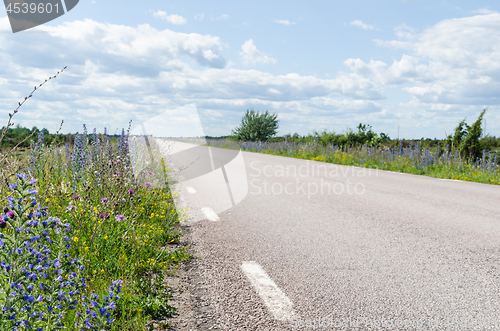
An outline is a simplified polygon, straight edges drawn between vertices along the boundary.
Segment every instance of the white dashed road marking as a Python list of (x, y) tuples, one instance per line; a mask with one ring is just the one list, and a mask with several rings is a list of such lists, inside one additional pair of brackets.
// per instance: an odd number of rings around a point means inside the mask
[(256, 262), (251, 261), (242, 263), (241, 268), (250, 281), (256, 291), (263, 300), (265, 304), (275, 318), (280, 321), (287, 321), (293, 318), (295, 314), (292, 307), (292, 303), (289, 299), (277, 286), (269, 277), (263, 269)]
[(197, 192), (196, 191), (193, 187), (186, 187), (186, 189), (189, 193), (193, 194)]
[(219, 217), (211, 208), (207, 207), (202, 207), (201, 210), (207, 219), (211, 221), (218, 221), (220, 220)]

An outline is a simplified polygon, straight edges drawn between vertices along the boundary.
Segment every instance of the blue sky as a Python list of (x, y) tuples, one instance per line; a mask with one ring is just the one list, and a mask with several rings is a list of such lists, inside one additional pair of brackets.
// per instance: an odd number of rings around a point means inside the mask
[(172, 123), (189, 123), (193, 118), (182, 113), (184, 106), (194, 104), (200, 115), (206, 135), (227, 135), (239, 122), (246, 109), (276, 112), (280, 120), (279, 134), (294, 133), (304, 134), (323, 129), (343, 132), (361, 122), (371, 124), (376, 132), (384, 132), (396, 139), (399, 125), (401, 138), (445, 138), (465, 116), (471, 124), (485, 107), (489, 107), (486, 117), (486, 132), (500, 137), (500, 5), (493, 1), (447, 1), (437, 0), (351, 1), (347, 2), (305, 1), (144, 1), (82, 0), (75, 8), (63, 16), (36, 28), (12, 34), (5, 10), (0, 10), (0, 109), (4, 118), (33, 87), (65, 66), (67, 70), (40, 90), (22, 108), (15, 121), (23, 126), (45, 127), (53, 133), (64, 118), (63, 132), (80, 132), (83, 124), (101, 131), (105, 126), (112, 133), (126, 126), (130, 120), (137, 124), (167, 111)]

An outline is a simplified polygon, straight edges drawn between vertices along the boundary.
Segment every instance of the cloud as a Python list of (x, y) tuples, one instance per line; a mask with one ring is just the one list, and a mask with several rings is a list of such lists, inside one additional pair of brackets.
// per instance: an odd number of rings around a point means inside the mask
[(215, 17), (211, 16), (210, 15), (211, 20), (227, 20), (229, 19), (229, 15), (225, 14), (222, 14), (221, 16), (213, 18)]
[(175, 14), (167, 15), (168, 14), (164, 11), (158, 10), (160, 11), (153, 12), (153, 16), (167, 21), (175, 25), (181, 25), (187, 23), (187, 19), (186, 19), (179, 15)]
[(356, 20), (349, 23), (350, 25), (359, 27), (365, 30), (373, 30), (376, 28), (372, 25), (370, 25), (366, 24), (359, 20)]
[(481, 9), (471, 11), (473, 12), (471, 13), (482, 14), (492, 14), (497, 12), (484, 8)]
[[(89, 128), (106, 126), (112, 134), (119, 128), (127, 127), (129, 119), (139, 123), (164, 111), (194, 103), (205, 117), (206, 133), (212, 135), (226, 135), (241, 119), (241, 112), (249, 108), (276, 111), (284, 116), (283, 126), (288, 122), (293, 129), (297, 119), (315, 125), (312, 119), (315, 109), (323, 116), (347, 116), (343, 111), (367, 113), (380, 112), (380, 107), (373, 100), (383, 98), (381, 89), (367, 79), (354, 73), (345, 73), (329, 80), (293, 73), (278, 75), (256, 70), (242, 70), (231, 68), (221, 54), (223, 43), (218, 37), (193, 33), (189, 34), (156, 29), (147, 24), (134, 27), (97, 22), (88, 20), (68, 22), (55, 26), (41, 25), (36, 40), (27, 35), (18, 35), (0, 34), (0, 104), (0, 115), (4, 115), (37, 84), (67, 65), (68, 69), (56, 79), (47, 84), (35, 94), (16, 116), (15, 123), (30, 127), (34, 125), (56, 131), (61, 119), (65, 120), (63, 132), (81, 132), (81, 124), (86, 123)], [(242, 56), (250, 63), (276, 63), (275, 59), (257, 50), (251, 39), (242, 46)], [(9, 26), (8, 18), (3, 16), (0, 20), (0, 28), (7, 30)]]
[[(372, 124), (375, 130), (386, 132), (386, 128), (401, 125), (401, 137), (426, 137), (425, 128), (449, 133), (463, 117), (474, 118), (482, 108), (489, 105), (488, 128), (496, 128), (500, 123), (500, 117), (493, 114), (500, 109), (500, 13), (489, 13), (439, 22), (420, 31), (404, 25), (394, 28), (394, 39), (374, 41), (380, 47), (399, 50), (402, 54), (390, 61), (365, 60), (355, 57), (344, 60), (345, 70), (322, 78), (294, 73), (279, 75), (252, 69), (236, 69), (221, 55), (225, 45), (219, 37), (194, 33), (184, 33), (156, 29), (147, 24), (130, 26), (101, 23), (92, 20), (74, 21), (52, 26), (44, 25), (37, 27), (37, 38), (24, 34), (0, 34), (0, 115), (4, 116), (37, 84), (67, 65), (66, 71), (35, 94), (16, 116), (15, 122), (28, 127), (35, 125), (55, 131), (61, 119), (65, 119), (64, 132), (81, 130), (81, 124), (86, 123), (89, 128), (107, 126), (110, 132), (127, 125), (130, 118), (139, 123), (164, 111), (194, 103), (203, 115), (208, 135), (226, 135), (239, 122), (244, 111), (249, 108), (279, 112), (283, 130), (307, 133), (313, 128), (330, 127), (340, 131), (348, 124), (363, 122)], [(242, 62), (248, 65), (276, 63), (276, 59), (258, 50), (250, 38), (241, 47)], [(8, 17), (0, 17), (0, 30), (10, 30)], [(397, 104), (391, 105), (385, 94), (401, 96)]]
[(200, 13), (202, 14), (196, 14), (194, 17), (194, 19), (199, 21), (203, 20), (203, 19), (205, 15), (206, 14)]
[(249, 39), (242, 45), (240, 55), (242, 56), (242, 60), (244, 65), (267, 64), (276, 64), (277, 60), (259, 51), (254, 44), (252, 39)]
[(417, 35), (416, 30), (410, 27), (405, 24), (399, 26), (394, 28), (395, 33), (398, 38), (400, 39), (404, 39), (410, 41), (414, 40), (414, 39), (416, 36)]
[(499, 97), (497, 92), (500, 86), (500, 13), (491, 13), (484, 15), (478, 15), (464, 18), (444, 20), (404, 41), (376, 41), (380, 46), (401, 49), (411, 54), (406, 57), (406, 74), (412, 71), (413, 75), (405, 75), (403, 69), (393, 72), (394, 76), (398, 76), (404, 81), (412, 81), (416, 86), (407, 87), (406, 91), (422, 102), (461, 103), (477, 102), (482, 103), (499, 103)]
[(295, 22), (291, 22), (288, 20), (275, 19), (274, 22), (279, 24), (288, 25), (286, 26), (290, 25), (294, 25), (296, 24)]

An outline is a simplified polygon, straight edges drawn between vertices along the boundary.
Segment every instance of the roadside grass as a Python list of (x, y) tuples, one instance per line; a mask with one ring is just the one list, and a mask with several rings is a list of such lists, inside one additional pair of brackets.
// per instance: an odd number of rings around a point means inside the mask
[[(153, 319), (158, 327), (169, 327), (165, 319), (176, 311), (168, 303), (171, 293), (164, 279), (176, 271), (180, 263), (191, 258), (188, 248), (179, 243), (181, 232), (180, 224), (185, 211), (177, 210), (168, 184), (169, 174), (155, 140), (148, 136), (130, 137), (123, 129), (120, 137), (111, 137), (105, 132), (97, 133), (96, 129), (89, 135), (84, 124), (83, 132), (62, 140), (58, 133), (49, 137), (50, 144), (46, 144), (42, 131), (34, 141), (36, 129), (21, 136), (20, 140), (10, 140), (0, 152), (0, 199), (1, 203), (0, 230), (0, 330), (51, 330), (63, 328), (74, 330), (151, 330)], [(34, 88), (10, 115), (8, 122), (0, 134), (0, 143), (11, 133), (12, 119), (26, 101), (46, 83), (64, 71), (66, 67)], [(31, 141), (29, 148), (22, 147)]]
[[(106, 328), (112, 330), (147, 330), (152, 320), (162, 321), (176, 311), (168, 303), (170, 296), (169, 288), (163, 281), (164, 276), (175, 271), (181, 262), (190, 259), (188, 248), (178, 246), (181, 233), (180, 217), (167, 184), (168, 177), (159, 156), (144, 169), (134, 169), (130, 158), (129, 137), (124, 131), (115, 144), (105, 133), (87, 134), (85, 127), (84, 132), (76, 137), (74, 146), (55, 147), (45, 146), (42, 132), (38, 136), (38, 140), (29, 151), (10, 157), (5, 161), (3, 171), (6, 179), (19, 168), (37, 181), (37, 197), (39, 204), (48, 207), (47, 214), (70, 224), (72, 230), (69, 241), (75, 254), (86, 268), (82, 272), (88, 285), (83, 294), (95, 293), (101, 296), (105, 296), (111, 283), (119, 278), (122, 282), (121, 298), (112, 314), (115, 321)], [(64, 317), (64, 324), (71, 330), (78, 318), (75, 314), (69, 313)], [(6, 197), (12, 194), (8, 187), (1, 185), (0, 196)], [(137, 170), (141, 171), (141, 180), (136, 180)], [(134, 151), (140, 156), (148, 151)], [(154, 144), (154, 140), (150, 138), (150, 144)]]
[(210, 146), (276, 155), (343, 165), (371, 168), (429, 176), (439, 178), (468, 181), (500, 185), (500, 173), (499, 160), (495, 151), (484, 151), (482, 157), (475, 160), (462, 159), (456, 150), (451, 151), (444, 149), (439, 145), (433, 149), (422, 148), (418, 143), (411, 144), (407, 147), (403, 147), (401, 142), (393, 148), (373, 147), (362, 146), (358, 147), (342, 147), (312, 142), (303, 143), (287, 142), (266, 142), (262, 143), (256, 142), (237, 142), (230, 139), (211, 139), (206, 142)]
[[(71, 241), (82, 263), (88, 266), (84, 274), (88, 283), (88, 291), (104, 294), (111, 280), (122, 279), (122, 304), (116, 310), (117, 319), (112, 325), (112, 330), (139, 330), (144, 328), (152, 318), (160, 319), (173, 313), (176, 309), (168, 305), (168, 288), (161, 280), (163, 275), (178, 267), (179, 263), (190, 258), (187, 247), (176, 247), (181, 233), (179, 216), (166, 183), (166, 178), (160, 162), (153, 163), (141, 172), (146, 181), (138, 184), (133, 172), (141, 169), (134, 169), (130, 159), (129, 138), (125, 131), (114, 145), (106, 134), (87, 134), (85, 127), (84, 132), (75, 136), (75, 146), (55, 149), (52, 153), (46, 154), (42, 135), (40, 135), (32, 156), (33, 165), (31, 171), (39, 181), (40, 195), (46, 197), (44, 202), (49, 208), (49, 214), (69, 221), (74, 231)], [(139, 154), (148, 152), (140, 150)]]

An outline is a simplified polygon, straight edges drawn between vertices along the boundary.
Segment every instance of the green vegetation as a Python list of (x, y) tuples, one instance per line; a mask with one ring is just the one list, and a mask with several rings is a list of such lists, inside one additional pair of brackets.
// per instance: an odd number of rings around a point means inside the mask
[[(48, 217), (61, 226), (67, 226), (64, 239), (69, 246), (50, 246), (47, 257), (51, 262), (64, 254), (77, 259), (84, 268), (77, 273), (85, 278), (86, 286), (77, 292), (63, 288), (62, 297), (73, 300), (68, 311), (64, 305), (53, 311), (48, 301), (31, 301), (29, 293), (31, 285), (44, 288), (40, 282), (51, 283), (38, 274), (30, 285), (28, 280), (20, 280), (18, 300), (26, 300), (38, 314), (31, 316), (28, 310), (8, 310), (0, 314), (0, 324), (25, 319), (29, 325), (21, 324), (23, 330), (36, 325), (43, 325), (43, 330), (51, 330), (59, 323), (72, 330), (88, 329), (111, 330), (147, 330), (154, 318), (158, 324), (176, 310), (168, 304), (171, 292), (163, 280), (164, 276), (174, 272), (181, 262), (190, 258), (187, 248), (179, 245), (181, 216), (174, 205), (172, 194), (168, 186), (168, 173), (153, 139), (149, 139), (151, 150), (145, 150), (141, 142), (130, 138), (125, 131), (114, 139), (105, 132), (88, 134), (85, 125), (82, 134), (68, 135), (49, 135), (46, 130), (39, 131), (35, 142), (36, 129), (11, 128), (11, 120), (17, 109), (3, 130), (5, 137), (12, 137), (5, 144), (7, 152), (0, 152), (1, 173), (0, 194), (3, 212), (0, 221), (0, 238), (13, 238), (20, 226), (34, 228), (30, 233), (37, 233), (30, 212), (42, 211), (40, 222)], [(82, 305), (92, 294), (107, 299), (112, 292), (114, 300), (102, 305), (89, 306), (84, 309)], [(17, 143), (30, 140), (29, 151), (15, 155)], [(35, 205), (17, 208), (19, 193), (23, 197), (19, 204), (31, 195)], [(0, 305), (14, 309), (11, 300), (0, 295)], [(13, 244), (17, 245), (27, 238), (0, 242), (0, 248)], [(146, 167), (135, 167), (146, 155), (151, 158)], [(118, 284), (121, 290), (119, 299), (115, 296)], [(28, 238), (36, 247), (38, 239)], [(0, 264), (8, 256), (0, 254)], [(86, 320), (95, 327), (83, 326)], [(58, 230), (53, 235), (54, 239), (60, 236)], [(28, 188), (35, 183), (36, 191)], [(0, 273), (0, 277), (6, 277), (7, 273)], [(61, 292), (61, 287), (52, 290)], [(48, 296), (56, 294), (49, 291)], [(94, 313), (85, 313), (89, 309)]]
[(256, 112), (253, 110), (247, 110), (244, 116), (243, 116), (241, 125), (232, 131), (234, 139), (246, 141), (266, 141), (272, 136), (276, 135), (279, 126), (279, 122), (277, 118), (277, 114), (269, 114), (267, 110), (265, 113)]
[(500, 138), (488, 136), (480, 138), (482, 133), (481, 122), (486, 110), (483, 110), (473, 126), (469, 126), (462, 120), (455, 130), (454, 135), (442, 140), (434, 139), (408, 140), (391, 140), (387, 134), (373, 132), (370, 125), (359, 124), (356, 132), (349, 130), (343, 134), (325, 131), (302, 136), (297, 134), (271, 138), (264, 142), (245, 141), (232, 139), (210, 139), (210, 145), (215, 147), (230, 148), (338, 164), (372, 168), (444, 178), (478, 182), (492, 184), (500, 184), (500, 172), (498, 154), (498, 150), (500, 146)]

